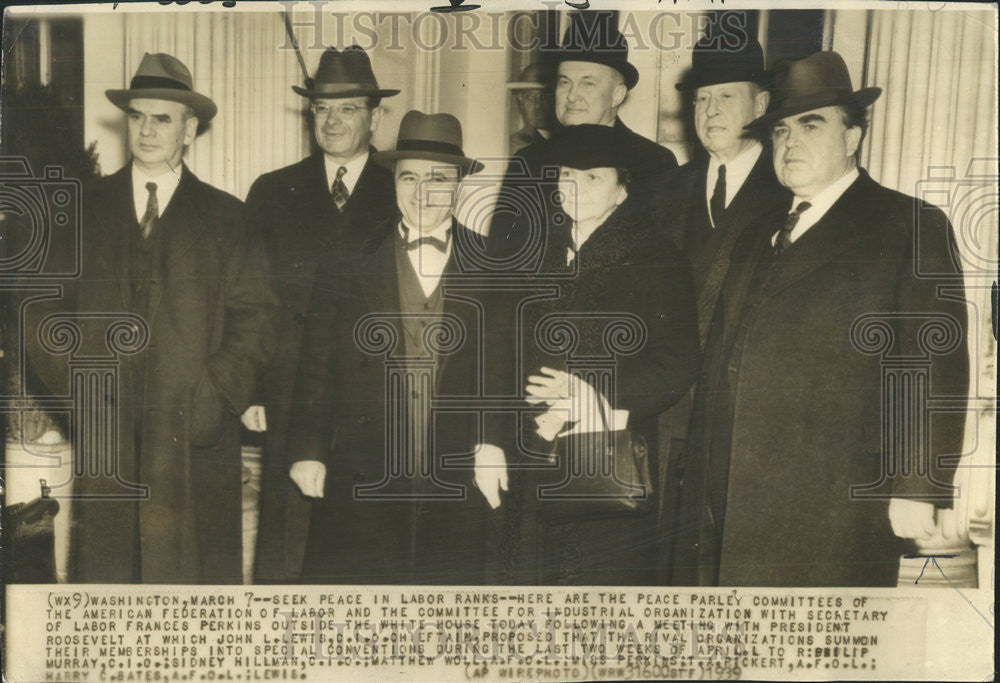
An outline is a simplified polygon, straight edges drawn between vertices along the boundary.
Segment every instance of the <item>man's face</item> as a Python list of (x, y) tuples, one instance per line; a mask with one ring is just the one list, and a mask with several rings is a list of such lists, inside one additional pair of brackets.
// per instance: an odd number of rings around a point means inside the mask
[(729, 162), (752, 143), (752, 138), (744, 137), (743, 127), (766, 112), (769, 95), (765, 92), (754, 93), (754, 87), (749, 82), (730, 82), (696, 88), (694, 106), (694, 119), (697, 136), (707, 151), (723, 163)]
[(418, 159), (401, 159), (395, 163), (394, 173), (397, 205), (407, 226), (422, 232), (428, 232), (438, 227), (451, 215), (455, 204), (460, 177), (459, 166), (442, 162)]
[(559, 64), (555, 96), (556, 117), (562, 125), (597, 124), (612, 125), (617, 115), (617, 110), (625, 98), (627, 91), (620, 74), (613, 68), (600, 64), (576, 61), (565, 61)]
[(187, 106), (177, 102), (155, 99), (137, 98), (131, 100), (127, 109), (128, 129), (128, 144), (135, 164), (146, 173), (154, 176), (178, 168), (186, 145), (193, 141), (197, 131), (198, 121), (194, 116), (186, 117)]
[(526, 125), (535, 129), (548, 130), (551, 126), (554, 111), (553, 98), (551, 91), (540, 89), (522, 90), (517, 93), (517, 99), (520, 111)]
[(847, 128), (843, 121), (842, 112), (838, 107), (830, 106), (787, 117), (772, 125), (772, 135), (775, 171), (779, 181), (798, 197), (809, 199), (841, 177), (854, 165), (854, 155), (860, 143), (861, 131), (858, 127)]
[(380, 121), (382, 112), (380, 107), (370, 108), (368, 98), (363, 97), (336, 99), (318, 99), (313, 101), (311, 105), (314, 121), (314, 131), (316, 142), (325, 154), (339, 161), (346, 162), (358, 156), (368, 149), (372, 135), (377, 128)]
[(562, 196), (561, 205), (566, 214), (576, 223), (594, 219), (603, 219), (625, 200), (627, 192), (624, 186), (620, 184), (617, 169), (610, 167), (601, 167), (583, 170), (563, 166), (560, 170), (559, 189)]

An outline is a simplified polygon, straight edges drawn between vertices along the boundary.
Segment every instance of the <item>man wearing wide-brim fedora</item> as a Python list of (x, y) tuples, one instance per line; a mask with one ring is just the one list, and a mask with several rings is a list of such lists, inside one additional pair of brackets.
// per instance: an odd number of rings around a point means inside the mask
[(506, 86), (513, 96), (523, 124), (521, 128), (509, 136), (509, 150), (512, 154), (532, 143), (542, 141), (551, 137), (554, 127), (558, 125), (555, 118), (554, 103), (554, 75), (553, 70), (548, 62), (540, 60), (527, 65), (516, 80), (509, 81)]
[(382, 118), (381, 98), (395, 96), (400, 90), (382, 88), (377, 81), (368, 54), (356, 45), (340, 50), (331, 46), (322, 53), (315, 76), (303, 86), (291, 85), (294, 92), (306, 99), (316, 151), (301, 161), (261, 176), (254, 182), (247, 196), (247, 220), (264, 233), (270, 259), (272, 280), (283, 302), (277, 352), (261, 380), (260, 403), (243, 419), (249, 428), (265, 429), (261, 511), (257, 542), (255, 576), (263, 583), (298, 579), (307, 535), (308, 504), (288, 477), (287, 437), (292, 387), (299, 362), (300, 341), (318, 261), (351, 257), (375, 225), (394, 212), (392, 174), (373, 161), (371, 139)]
[[(126, 112), (130, 162), (118, 172), (94, 182), (84, 193), (82, 275), (65, 283), (66, 297), (52, 306), (75, 320), (82, 343), (75, 356), (105, 357), (124, 342), (109, 326), (123, 315), (136, 352), (121, 351), (116, 395), (103, 395), (98, 416), (72, 415), (80, 458), (76, 471), (89, 473), (76, 481), (70, 578), (80, 582), (233, 583), (242, 582), (242, 473), (239, 416), (251, 402), (256, 377), (273, 350), (277, 299), (259, 273), (268, 266), (262, 246), (244, 226), (241, 202), (201, 181), (181, 162), (185, 148), (216, 112), (216, 104), (193, 89), (191, 73), (178, 59), (166, 54), (145, 54), (127, 89), (107, 90), (107, 98)], [(39, 369), (62, 363), (47, 379), (54, 390), (67, 382), (66, 357), (35, 355)], [(113, 423), (103, 411), (113, 411), (118, 433), (104, 434), (95, 425)], [(116, 444), (117, 452), (106, 453), (94, 444)], [(144, 492), (126, 485), (146, 486)]]
[[(299, 409), (292, 417), (289, 442), (292, 480), (314, 501), (302, 580), (311, 583), (359, 583), (474, 584), (483, 582), (484, 520), (489, 506), (472, 485), (474, 414), (431, 411), (429, 401), (435, 396), (473, 396), (480, 370), (477, 308), (464, 296), (453, 296), (448, 286), (476, 276), (484, 246), (481, 238), (455, 221), (453, 211), (460, 178), (483, 167), (463, 152), (461, 123), (452, 115), (410, 111), (402, 118), (396, 150), (375, 153), (374, 158), (394, 175), (397, 212), (378, 226), (376, 232), (353, 262), (334, 267), (325, 262), (318, 269), (293, 402)], [(450, 329), (455, 349), (437, 333)], [(375, 350), (379, 338), (389, 344)]]
[[(882, 93), (876, 86), (854, 90), (844, 61), (836, 52), (821, 52), (777, 66), (769, 111), (749, 125), (769, 133), (776, 176), (792, 195), (779, 222), (765, 218), (745, 231), (736, 248), (708, 338), (690, 435), (691, 454), (684, 472), (681, 535), (674, 575), (679, 583), (782, 586), (891, 586), (897, 584), (900, 556), (909, 549), (903, 539), (928, 539), (935, 530), (935, 508), (951, 506), (953, 470), (942, 459), (961, 452), (968, 381), (965, 303), (939, 293), (963, 282), (951, 227), (941, 210), (880, 185), (858, 166), (859, 149), (867, 127), (866, 110)], [(921, 375), (925, 392), (955, 401), (954, 412), (921, 415), (912, 423), (899, 421), (918, 396), (892, 390), (901, 369)], [(905, 439), (908, 430), (926, 430), (926, 441)], [(929, 330), (941, 332), (932, 342)]]
[[(628, 167), (632, 181), (630, 191), (630, 210), (649, 216), (659, 203), (655, 199), (668, 187), (670, 174), (677, 168), (676, 158), (670, 150), (630, 130), (618, 116), (618, 110), (639, 80), (639, 72), (628, 59), (628, 45), (617, 26), (616, 12), (586, 12), (574, 14), (559, 50), (553, 56), (553, 63), (558, 64), (555, 88), (555, 114), (560, 125), (593, 124), (613, 126), (625, 132), (634, 151)], [(543, 168), (550, 165), (546, 151), (547, 141), (538, 141), (516, 152), (506, 173), (489, 233), (491, 248), (498, 257), (512, 257), (520, 252), (524, 255), (510, 265), (518, 270), (531, 270), (541, 257), (543, 245), (535, 243), (536, 248), (524, 247), (534, 235), (544, 234), (548, 225), (531, 225), (538, 215), (548, 224), (557, 216), (564, 219), (556, 201), (552, 183), (543, 181)], [(541, 200), (534, 206), (525, 206), (525, 198), (537, 195)]]

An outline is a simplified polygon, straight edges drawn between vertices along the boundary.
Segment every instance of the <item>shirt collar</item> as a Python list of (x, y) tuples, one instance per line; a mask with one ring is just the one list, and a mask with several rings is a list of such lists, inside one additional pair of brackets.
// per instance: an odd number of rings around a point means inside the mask
[(790, 213), (804, 201), (809, 201), (810, 207), (801, 213), (799, 219), (789, 237), (792, 242), (796, 241), (810, 228), (822, 219), (823, 217), (833, 205), (855, 181), (859, 176), (858, 167), (854, 166), (840, 178), (832, 183), (808, 200), (798, 196), (794, 196), (789, 212)]
[(726, 165), (726, 206), (729, 205), (748, 177), (763, 151), (762, 145), (758, 141), (754, 141), (749, 147), (741, 152), (732, 160), (724, 163), (709, 154), (709, 164), (706, 179), (706, 196), (709, 202), (713, 193), (718, 174), (719, 166)]
[(175, 169), (169, 170), (154, 177), (149, 175), (133, 162), (131, 166), (131, 173), (136, 212), (140, 219), (146, 208), (148, 193), (145, 185), (151, 181), (157, 185), (156, 193), (159, 212), (161, 217), (179, 184), (184, 168), (183, 163)]
[(327, 189), (329, 190), (336, 178), (337, 172), (341, 165), (346, 168), (346, 172), (341, 179), (347, 189), (349, 195), (353, 193), (360, 176), (367, 162), (370, 155), (370, 151), (366, 149), (364, 153), (350, 160), (346, 164), (340, 164), (332, 160), (325, 154), (323, 155), (327, 182)]

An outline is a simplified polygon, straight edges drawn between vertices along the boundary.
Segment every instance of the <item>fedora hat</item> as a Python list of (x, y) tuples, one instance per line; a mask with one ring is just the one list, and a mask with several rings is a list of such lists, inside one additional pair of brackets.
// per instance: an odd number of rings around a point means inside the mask
[(854, 104), (865, 108), (881, 96), (881, 88), (871, 86), (854, 92), (846, 64), (838, 53), (831, 51), (821, 51), (798, 60), (781, 62), (774, 69), (774, 83), (771, 89), (771, 103), (766, 113), (746, 126), (748, 130), (767, 125), (786, 117), (829, 106)]
[(505, 87), (509, 90), (530, 90), (551, 89), (554, 84), (554, 75), (550, 66), (547, 62), (537, 61), (530, 64), (523, 69), (518, 79), (513, 81), (508, 81)]
[(157, 99), (178, 102), (191, 107), (200, 123), (204, 124), (213, 118), (217, 112), (217, 107), (211, 99), (193, 90), (193, 81), (190, 71), (179, 59), (164, 53), (145, 53), (127, 89), (110, 89), (105, 91), (107, 98), (114, 104), (124, 110), (132, 99), (141, 98)]
[(313, 99), (335, 99), (366, 96), (381, 97), (388, 97), (398, 94), (400, 89), (379, 89), (368, 55), (361, 46), (352, 45), (339, 52), (335, 47), (329, 47), (323, 52), (314, 78), (309, 80), (306, 88), (293, 85), (292, 90), (302, 96)]
[(582, 170), (601, 167), (619, 167), (626, 168), (634, 165), (636, 161), (643, 158), (643, 150), (636, 148), (635, 137), (618, 127), (595, 124), (580, 124), (566, 127), (546, 143), (545, 152), (546, 163)]
[(756, 39), (748, 35), (735, 46), (726, 41), (732, 37), (716, 36), (704, 36), (694, 46), (692, 56), (692, 66), (685, 79), (675, 85), (676, 90), (689, 91), (706, 86), (732, 82), (753, 82), (767, 89), (769, 73), (765, 70), (762, 47)]
[(563, 38), (561, 47), (554, 55), (557, 64), (566, 61), (579, 61), (597, 63), (614, 69), (622, 75), (627, 89), (631, 90), (638, 82), (639, 72), (628, 60), (628, 44), (618, 29), (616, 12), (594, 12), (581, 12), (573, 16)]
[(457, 118), (448, 113), (426, 114), (416, 110), (411, 110), (405, 114), (401, 122), (395, 150), (376, 152), (372, 158), (379, 164), (390, 168), (394, 162), (400, 159), (421, 159), (458, 165), (466, 173), (476, 173), (483, 169), (483, 164), (465, 156), (462, 147), (463, 138), (461, 124)]

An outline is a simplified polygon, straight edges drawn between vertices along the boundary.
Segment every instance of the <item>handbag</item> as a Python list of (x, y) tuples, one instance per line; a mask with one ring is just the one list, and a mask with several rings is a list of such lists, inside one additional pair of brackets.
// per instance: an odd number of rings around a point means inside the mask
[(571, 434), (555, 439), (549, 461), (567, 463), (560, 470), (564, 476), (559, 483), (538, 486), (539, 510), (541, 518), (550, 521), (571, 521), (645, 515), (653, 509), (655, 497), (650, 465), (650, 451), (646, 438), (630, 429), (610, 431), (603, 403), (599, 399), (598, 404), (604, 431)]

